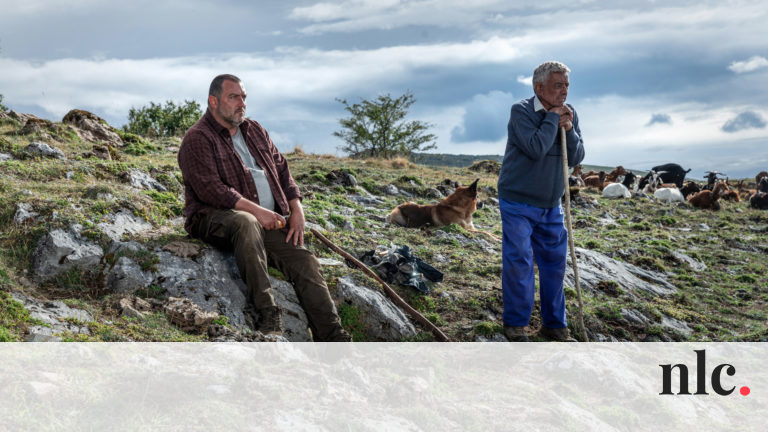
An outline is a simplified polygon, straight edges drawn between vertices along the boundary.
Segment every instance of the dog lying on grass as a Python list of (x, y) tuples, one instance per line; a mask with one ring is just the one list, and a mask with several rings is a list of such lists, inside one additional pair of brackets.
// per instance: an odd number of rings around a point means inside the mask
[(480, 179), (476, 179), (470, 186), (460, 186), (450, 195), (437, 204), (423, 205), (412, 202), (405, 202), (396, 207), (387, 217), (387, 222), (410, 228), (419, 228), (429, 225), (437, 227), (456, 223), (468, 231), (485, 234), (497, 241), (502, 241), (499, 237), (493, 234), (476, 229), (472, 220), (472, 216), (477, 207), (477, 184)]

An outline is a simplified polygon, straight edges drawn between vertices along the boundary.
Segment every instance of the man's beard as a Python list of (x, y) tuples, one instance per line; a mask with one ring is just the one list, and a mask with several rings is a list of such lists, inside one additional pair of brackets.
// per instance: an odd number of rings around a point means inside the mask
[(237, 127), (244, 121), (245, 115), (245, 110), (242, 111), (242, 117), (236, 119), (237, 111), (234, 112), (230, 115), (226, 115), (219, 109), (219, 114), (227, 123), (233, 127)]

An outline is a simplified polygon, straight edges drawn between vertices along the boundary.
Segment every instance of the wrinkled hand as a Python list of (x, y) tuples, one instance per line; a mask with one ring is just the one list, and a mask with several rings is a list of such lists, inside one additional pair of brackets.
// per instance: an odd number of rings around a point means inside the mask
[(554, 107), (548, 111), (556, 113), (560, 116), (559, 119), (558, 127), (564, 127), (568, 131), (572, 130), (573, 113), (567, 105), (562, 106)]
[(255, 216), (264, 229), (269, 230), (282, 229), (286, 224), (285, 218), (284, 218), (276, 212), (261, 208), (261, 211), (256, 212)]
[(288, 233), (286, 237), (286, 244), (292, 240), (294, 245), (304, 246), (304, 239), (305, 221), (303, 212), (300, 208), (298, 211), (294, 209), (291, 214), (289, 218), (289, 228)]

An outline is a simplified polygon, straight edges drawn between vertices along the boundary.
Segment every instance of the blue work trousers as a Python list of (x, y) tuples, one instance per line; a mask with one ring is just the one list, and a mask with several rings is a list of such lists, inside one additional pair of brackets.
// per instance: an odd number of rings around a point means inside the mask
[(503, 321), (506, 326), (528, 326), (534, 304), (535, 283), (533, 258), (539, 270), (540, 300), (540, 309), (543, 326), (551, 328), (563, 328), (567, 326), (563, 282), (566, 267), (567, 247), (567, 231), (563, 223), (563, 211), (561, 206), (547, 209), (500, 199), (500, 206), (503, 234), (502, 253), (503, 257), (502, 278), (503, 305)]

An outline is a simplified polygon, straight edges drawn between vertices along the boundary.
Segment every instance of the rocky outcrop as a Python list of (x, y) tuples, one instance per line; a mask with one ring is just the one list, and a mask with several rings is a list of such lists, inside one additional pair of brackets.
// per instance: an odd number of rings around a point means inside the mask
[(50, 232), (41, 238), (32, 257), (33, 276), (36, 281), (43, 282), (50, 280), (72, 268), (92, 269), (98, 267), (104, 252), (101, 247), (93, 243), (80, 239), (71, 232), (58, 229)]
[(62, 119), (62, 123), (73, 125), (80, 138), (92, 142), (103, 142), (116, 147), (121, 147), (123, 143), (122, 139), (106, 121), (95, 115), (87, 111), (75, 109), (67, 113)]
[(380, 292), (370, 288), (358, 286), (350, 277), (346, 276), (338, 280), (337, 288), (341, 297), (350, 304), (359, 310), (364, 329), (368, 337), (375, 340), (396, 341), (416, 335), (416, 330), (404, 313)]
[(131, 170), (120, 174), (120, 178), (123, 182), (128, 183), (133, 187), (137, 189), (147, 190), (151, 190), (151, 189), (163, 192), (167, 191), (167, 188), (149, 175), (137, 169), (133, 169)]
[(19, 293), (11, 293), (12, 297), (23, 304), (30, 313), (30, 318), (37, 320), (41, 323), (34, 325), (28, 329), (25, 341), (35, 342), (56, 341), (62, 341), (60, 335), (64, 333), (89, 335), (90, 331), (86, 324), (94, 320), (90, 314), (84, 310), (71, 308), (61, 301), (40, 301)]
[(44, 143), (38, 142), (32, 142), (22, 150), (22, 154), (23, 154), (25, 158), (52, 158), (64, 160), (66, 158), (64, 154), (60, 149), (56, 148)]
[[(676, 292), (676, 288), (662, 274), (642, 269), (631, 264), (618, 261), (596, 251), (576, 247), (576, 253), (578, 261), (579, 278), (581, 287), (589, 290), (598, 291), (601, 282), (615, 282), (622, 288), (629, 292), (643, 291), (656, 296), (667, 296)], [(575, 287), (571, 260), (569, 255), (565, 278), (565, 286)]]

